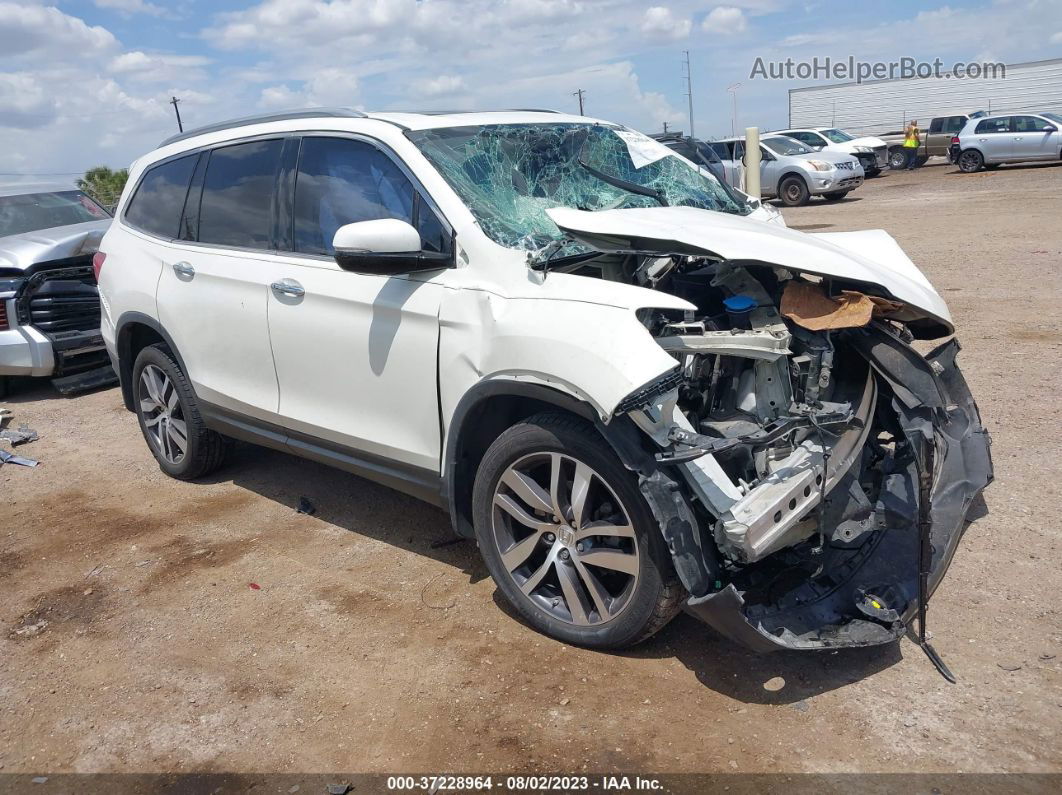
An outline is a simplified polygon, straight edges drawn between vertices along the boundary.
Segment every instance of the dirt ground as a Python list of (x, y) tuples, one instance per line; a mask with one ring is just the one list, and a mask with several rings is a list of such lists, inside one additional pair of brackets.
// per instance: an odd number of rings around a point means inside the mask
[[(39, 468), (0, 467), (0, 772), (12, 773), (116, 771), (605, 772), (1062, 771), (1062, 531), (1060, 527), (1062, 380), (1062, 166), (1011, 167), (972, 176), (936, 164), (912, 173), (885, 173), (839, 203), (784, 210), (789, 225), (809, 232), (886, 228), (924, 269), (951, 306), (965, 350), (960, 359), (993, 437), (997, 481), (986, 492), (987, 513), (973, 522), (929, 613), (936, 647), (960, 679), (949, 686), (909, 640), (891, 647), (822, 654), (751, 655), (684, 614), (648, 643), (628, 653), (602, 654), (565, 646), (532, 632), (505, 609), (472, 544), (437, 545), (451, 537), (448, 518), (437, 510), (356, 477), (282, 454), (241, 444), (232, 463), (206, 483), (179, 483), (161, 474), (115, 388), (65, 400), (44, 383), (19, 382), (6, 405), (42, 438), (18, 450), (43, 462)], [(294, 510), (303, 495), (319, 508), (312, 518)]]

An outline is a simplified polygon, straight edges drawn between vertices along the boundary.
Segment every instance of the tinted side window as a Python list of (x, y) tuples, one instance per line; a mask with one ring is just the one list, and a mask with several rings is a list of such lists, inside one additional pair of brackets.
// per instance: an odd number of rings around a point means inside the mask
[[(370, 144), (349, 139), (320, 137), (303, 138), (295, 187), (294, 218), (294, 249), (300, 253), (333, 254), (332, 241), (336, 230), (342, 225), (361, 221), (394, 218), (414, 223), (414, 188), (410, 181), (388, 156)], [(422, 227), (421, 236), (439, 236)]]
[(721, 160), (727, 160), (731, 159), (731, 153), (729, 145), (723, 142), (711, 142), (709, 145), (716, 154)]
[(1031, 116), (1015, 116), (1011, 118), (1011, 131), (1015, 132), (1026, 133), (1039, 132), (1049, 123), (1044, 120)]
[(188, 187), (198, 156), (194, 154), (161, 164), (147, 170), (124, 214), (125, 221), (141, 230), (167, 238), (176, 237)]
[(211, 151), (204, 180), (200, 209), (198, 238), (200, 242), (257, 249), (271, 248), (272, 206), (276, 173), (283, 144), (282, 139), (250, 142), (219, 148)]
[(940, 133), (943, 129), (944, 122), (944, 118), (934, 118), (931, 123), (929, 131), (931, 133)]
[(945, 132), (958, 133), (965, 126), (967, 119), (965, 116), (954, 116), (949, 118), (945, 128)]
[(975, 129), (975, 134), (994, 133), (1003, 133), (1008, 132), (1009, 121), (1009, 117), (1000, 117), (1002, 118), (988, 119), (980, 121)]

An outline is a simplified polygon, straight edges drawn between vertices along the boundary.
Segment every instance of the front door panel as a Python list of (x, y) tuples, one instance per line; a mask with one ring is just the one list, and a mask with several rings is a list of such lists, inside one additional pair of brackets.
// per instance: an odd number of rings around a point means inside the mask
[(268, 305), (269, 328), (280, 391), (280, 423), (287, 428), (377, 456), (438, 472), (440, 457), (440, 433), (437, 380), (438, 312), (445, 286), (429, 281), (348, 273), (323, 260), (289, 258), (280, 277), (284, 285), (301, 288), (302, 295), (270, 290)]

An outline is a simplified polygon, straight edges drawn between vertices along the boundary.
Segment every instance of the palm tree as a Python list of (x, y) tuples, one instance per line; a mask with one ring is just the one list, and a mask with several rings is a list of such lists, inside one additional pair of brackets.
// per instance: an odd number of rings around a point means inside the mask
[(87, 170), (83, 178), (76, 180), (76, 186), (112, 212), (116, 205), (128, 178), (128, 169), (122, 169), (115, 171), (105, 166), (98, 166)]

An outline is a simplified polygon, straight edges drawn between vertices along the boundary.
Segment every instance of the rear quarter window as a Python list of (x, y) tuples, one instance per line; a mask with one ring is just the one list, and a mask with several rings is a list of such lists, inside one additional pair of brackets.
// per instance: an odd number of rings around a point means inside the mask
[(148, 169), (142, 178), (124, 214), (124, 220), (129, 224), (144, 231), (166, 238), (176, 238), (178, 231), (179, 223), (191, 177), (198, 155), (194, 154), (168, 161)]

